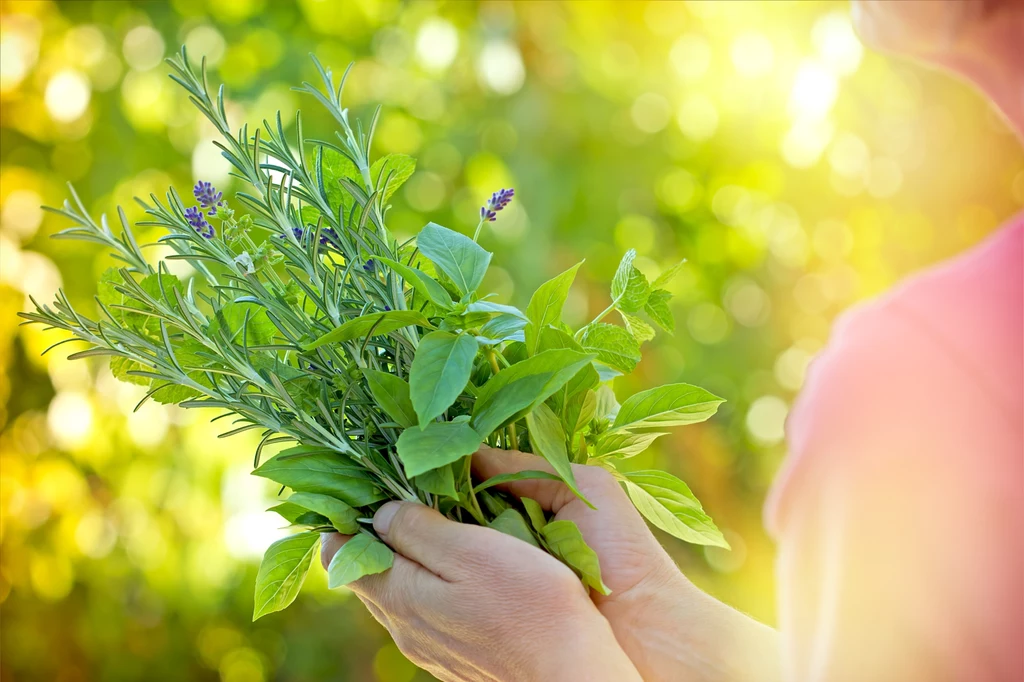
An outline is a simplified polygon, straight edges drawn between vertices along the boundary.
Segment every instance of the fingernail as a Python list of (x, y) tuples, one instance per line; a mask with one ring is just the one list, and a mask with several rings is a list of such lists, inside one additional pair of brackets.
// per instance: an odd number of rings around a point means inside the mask
[(391, 501), (380, 507), (374, 516), (373, 522), (373, 526), (376, 532), (382, 537), (387, 535), (394, 517), (402, 503), (395, 501)]

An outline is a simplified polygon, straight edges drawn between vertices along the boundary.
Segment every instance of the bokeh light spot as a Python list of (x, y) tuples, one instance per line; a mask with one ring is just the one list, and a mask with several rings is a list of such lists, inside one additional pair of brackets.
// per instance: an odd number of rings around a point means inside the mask
[(748, 410), (745, 421), (748, 432), (754, 441), (764, 446), (772, 446), (782, 441), (784, 437), (784, 428), (785, 420), (788, 414), (788, 406), (782, 398), (772, 395), (765, 395), (754, 400)]
[(704, 141), (712, 137), (717, 129), (719, 120), (718, 112), (713, 102), (706, 96), (698, 92), (687, 97), (679, 108), (677, 116), (677, 123), (682, 133), (687, 137), (696, 142)]
[(130, 67), (138, 71), (146, 71), (159, 65), (164, 57), (165, 43), (159, 32), (150, 26), (140, 25), (130, 30), (125, 36), (122, 47), (124, 58)]
[(525, 80), (525, 70), (521, 55), (517, 46), (509, 41), (501, 40), (488, 42), (480, 54), (478, 62), (478, 73), (483, 84), (494, 93), (501, 95), (509, 95), (516, 92), (522, 87)]
[(673, 68), (683, 81), (694, 81), (700, 78), (708, 71), (711, 61), (711, 49), (707, 40), (699, 34), (686, 34), (675, 41), (669, 52), (670, 62)]
[(91, 87), (87, 78), (80, 72), (70, 69), (65, 69), (58, 72), (48, 81), (45, 92), (45, 102), (48, 112), (55, 121), (66, 123), (74, 121), (84, 114), (89, 104), (91, 96)]
[(733, 64), (740, 75), (747, 77), (757, 77), (771, 72), (774, 67), (774, 48), (769, 38), (758, 32), (747, 32), (736, 37), (731, 45), (730, 52)]
[(454, 26), (449, 22), (439, 18), (431, 18), (424, 22), (417, 33), (415, 41), (415, 52), (417, 60), (424, 68), (433, 71), (441, 71), (449, 67), (457, 56), (459, 45), (459, 36)]
[(671, 109), (669, 103), (662, 95), (648, 92), (641, 95), (634, 101), (630, 111), (632, 119), (637, 128), (644, 132), (655, 133), (663, 129), (671, 119)]

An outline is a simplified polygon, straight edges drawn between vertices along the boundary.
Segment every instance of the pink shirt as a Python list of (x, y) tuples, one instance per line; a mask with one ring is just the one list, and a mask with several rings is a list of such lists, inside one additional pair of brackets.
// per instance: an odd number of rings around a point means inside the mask
[(827, 348), (815, 362), (787, 425), (789, 455), (769, 497), (765, 518), (778, 541), (779, 624), (783, 642), (783, 667), (786, 681), (912, 682), (917, 680), (1024, 681), (1024, 293), (1024, 214), (968, 253), (911, 279), (880, 300), (843, 315)]

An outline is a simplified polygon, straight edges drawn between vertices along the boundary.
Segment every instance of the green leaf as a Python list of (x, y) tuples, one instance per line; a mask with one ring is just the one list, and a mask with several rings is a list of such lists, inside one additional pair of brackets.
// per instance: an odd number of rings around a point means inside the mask
[(563, 481), (578, 497), (593, 508), (592, 504), (586, 499), (578, 489), (566, 447), (566, 436), (558, 417), (547, 405), (540, 403), (526, 415), (532, 449), (534, 453), (540, 455), (548, 462)]
[(330, 525), (330, 520), (323, 516), (292, 503), (285, 501), (268, 509), (267, 511), (272, 511), (276, 513), (293, 525), (311, 525), (315, 526)]
[(560, 520), (547, 523), (540, 532), (543, 541), (549, 552), (568, 566), (580, 577), (583, 584), (604, 595), (608, 595), (612, 591), (602, 582), (600, 566), (597, 554), (587, 545), (575, 523), (567, 520)]
[(638, 393), (627, 399), (622, 405), (613, 424), (613, 429), (659, 428), (686, 425), (704, 421), (713, 415), (724, 400), (701, 388), (687, 384), (680, 383), (666, 385)]
[(610, 431), (602, 434), (596, 442), (593, 457), (619, 457), (623, 458), (631, 457), (644, 451), (660, 436), (666, 435), (666, 432), (649, 432), (633, 433), (626, 431)]
[(508, 508), (487, 524), (491, 528), (520, 539), (536, 547), (540, 548), (540, 544), (534, 536), (522, 515), (516, 509)]
[(530, 356), (536, 352), (541, 332), (548, 326), (556, 324), (561, 320), (561, 312), (581, 261), (564, 272), (541, 285), (531, 297), (526, 313), (529, 323), (525, 330), (526, 345)]
[(488, 345), (492, 345), (511, 340), (523, 342), (525, 338), (523, 330), (526, 325), (524, 320), (514, 315), (508, 314), (499, 314), (482, 325), (476, 338), (480, 342)]
[(304, 350), (309, 351), (330, 343), (340, 343), (359, 338), (363, 338), (370, 334), (375, 336), (384, 335), (401, 328), (414, 325), (430, 328), (434, 328), (424, 315), (418, 311), (406, 310), (393, 310), (367, 314), (347, 321), (341, 325), (310, 343), (303, 346)]
[(332, 559), (328, 567), (328, 586), (332, 589), (348, 584), (368, 575), (380, 573), (390, 568), (393, 564), (394, 554), (385, 544), (367, 534), (359, 534), (347, 541)]
[(594, 391), (589, 389), (572, 395), (566, 402), (563, 411), (563, 421), (567, 433), (571, 436), (588, 425), (596, 415), (597, 397)]
[(513, 306), (495, 303), (484, 300), (469, 303), (466, 308), (467, 312), (478, 312), (502, 314), (512, 315), (524, 321), (528, 320), (526, 315), (517, 308)]
[(399, 377), (387, 372), (365, 369), (363, 373), (371, 393), (378, 404), (394, 421), (403, 427), (409, 427), (417, 424), (417, 417), (411, 401), (409, 384)]
[(370, 175), (378, 191), (381, 191), (380, 200), (383, 206), (393, 195), (409, 178), (415, 170), (416, 160), (408, 155), (395, 153), (380, 158), (371, 166)]
[(343, 217), (347, 218), (354, 204), (354, 199), (342, 186), (340, 182), (343, 179), (348, 179), (362, 185), (362, 177), (356, 165), (347, 156), (328, 148), (323, 148), (321, 166), (325, 191), (329, 206), (336, 217), (339, 213), (339, 209), (343, 209)]
[(445, 310), (449, 310), (455, 305), (450, 296), (443, 286), (423, 271), (387, 258), (382, 257), (378, 259), (387, 265), (402, 277), (411, 287), (436, 306)]
[(649, 297), (644, 307), (644, 311), (663, 329), (670, 332), (674, 330), (675, 322), (670, 309), (669, 304), (672, 294), (663, 289), (654, 289)]
[(436, 468), (449, 464), (475, 452), (483, 441), (483, 437), (479, 434), (466, 422), (428, 422), (424, 429), (414, 428), (406, 429), (397, 440), (397, 450), (407, 476), (414, 477)]
[(421, 428), (445, 411), (456, 400), (468, 383), (477, 349), (477, 344), (473, 337), (465, 334), (456, 335), (448, 332), (437, 331), (424, 336), (417, 347), (410, 371), (410, 393), (413, 406), (418, 416)]
[(658, 528), (684, 541), (697, 544), (718, 546), (728, 549), (729, 545), (711, 519), (703, 510), (699, 502), (684, 482), (669, 474), (659, 471), (652, 470), (626, 473), (624, 483), (627, 493), (640, 513)]
[(129, 371), (147, 371), (147, 368), (141, 364), (129, 358), (117, 356), (111, 356), (109, 363), (109, 367), (113, 376), (119, 380), (128, 383), (147, 386), (152, 382), (149, 378), (128, 374)]
[(654, 280), (650, 287), (655, 290), (662, 288), (670, 282), (681, 270), (687, 261), (684, 259), (665, 270)]
[(541, 532), (548, 522), (543, 509), (540, 504), (531, 498), (525, 497), (521, 497), (520, 499), (530, 520), (531, 524), (538, 533)]
[(250, 303), (243, 303), (229, 302), (218, 310), (206, 331), (210, 338), (219, 339), (219, 334), (222, 329), (232, 342), (239, 345), (243, 344), (243, 339), (248, 346), (265, 345), (272, 342), (277, 333), (276, 327), (267, 315), (266, 310), (258, 305)]
[(542, 352), (500, 371), (479, 389), (473, 412), (472, 424), (477, 431), (486, 436), (510, 419), (533, 408), (546, 400), (592, 360), (593, 356), (566, 349), (556, 349)]
[(463, 295), (476, 291), (486, 272), (492, 255), (467, 236), (431, 222), (422, 229), (417, 237), (417, 244), (423, 254), (434, 263), (436, 267), (453, 281)]
[(454, 476), (451, 465), (447, 465), (426, 472), (426, 473), (413, 477), (412, 481), (418, 489), (437, 495), (453, 498), (458, 498), (458, 492), (455, 486)]
[(253, 474), (276, 482), (298, 492), (308, 492), (329, 495), (343, 501), (351, 507), (361, 507), (386, 499), (384, 495), (364, 467), (349, 462), (342, 455), (320, 449), (298, 446), (284, 451), (262, 464)]
[(281, 539), (270, 545), (263, 558), (256, 578), (253, 620), (285, 608), (294, 601), (303, 583), (312, 560), (316, 554), (319, 541), (319, 533), (304, 532)]
[(655, 330), (649, 325), (641, 319), (619, 309), (619, 313), (622, 318), (627, 330), (639, 344), (649, 341), (655, 337)]
[(598, 361), (624, 373), (633, 371), (641, 358), (640, 348), (635, 338), (623, 328), (618, 326), (604, 323), (594, 323), (583, 328), (580, 342), (585, 350), (596, 354)]
[(633, 265), (636, 255), (635, 250), (630, 249), (622, 258), (613, 279), (611, 289), (614, 307), (627, 312), (637, 312), (643, 308), (650, 291), (650, 287), (644, 275)]
[(359, 531), (359, 525), (356, 520), (360, 515), (352, 507), (338, 499), (327, 495), (304, 492), (295, 492), (288, 498), (287, 502), (326, 517), (338, 532), (345, 534), (353, 534)]
[(511, 482), (525, 480), (553, 480), (560, 481), (562, 480), (559, 476), (545, 471), (535, 470), (524, 470), (522, 471), (496, 475), (477, 485), (473, 491), (477, 494), (491, 487)]

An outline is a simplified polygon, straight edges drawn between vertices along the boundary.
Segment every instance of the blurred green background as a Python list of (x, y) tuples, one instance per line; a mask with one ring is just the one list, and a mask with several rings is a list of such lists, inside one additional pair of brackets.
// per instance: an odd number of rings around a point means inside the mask
[(328, 592), (322, 571), (313, 570), (296, 606), (252, 624), (252, 587), (259, 555), (281, 531), (275, 516), (262, 512), (276, 491), (249, 475), (253, 444), (245, 439), (217, 440), (207, 415), (151, 404), (132, 414), (141, 389), (112, 380), (102, 366), (67, 362), (65, 349), (38, 356), (55, 337), (15, 324), (29, 294), (48, 301), (59, 286), (86, 307), (109, 258), (95, 247), (46, 238), (66, 225), (38, 207), (64, 201), (68, 179), (97, 216), (120, 204), (137, 219), (133, 198), (206, 179), (231, 192), (226, 165), (210, 142), (212, 132), (166, 75), (162, 59), (183, 43), (209, 61), (213, 81), (226, 83), (229, 119), (256, 125), (280, 108), (287, 126), (302, 105), (307, 137), (330, 137), (330, 120), (288, 88), (314, 76), (309, 51), (339, 71), (356, 62), (345, 94), (353, 112), (366, 117), (378, 101), (384, 105), (375, 151), (417, 155), (419, 169), (395, 200), (390, 222), (397, 234), (411, 234), (429, 219), (468, 232), (486, 195), (514, 185), (516, 201), (481, 238), (496, 253), (489, 287), (521, 306), (538, 283), (582, 258), (587, 259), (565, 312), (577, 324), (607, 305), (607, 284), (623, 250), (636, 247), (639, 267), (651, 276), (683, 256), (690, 262), (673, 284), (678, 330), (647, 345), (639, 372), (619, 384), (620, 394), (675, 380), (700, 384), (730, 400), (711, 423), (685, 428), (636, 460), (637, 467), (659, 466), (685, 478), (726, 533), (732, 552), (699, 549), (662, 537), (688, 576), (711, 593), (767, 622), (773, 622), (773, 547), (760, 522), (762, 502), (784, 452), (783, 421), (809, 361), (825, 343), (835, 314), (911, 272), (974, 244), (1024, 204), (1024, 159), (1013, 135), (975, 92), (948, 77), (865, 51), (851, 30), (846, 3), (486, 2), (175, 0), (168, 2), (1, 2), (0, 240), (0, 680), (423, 680), (356, 600), (343, 590)]

